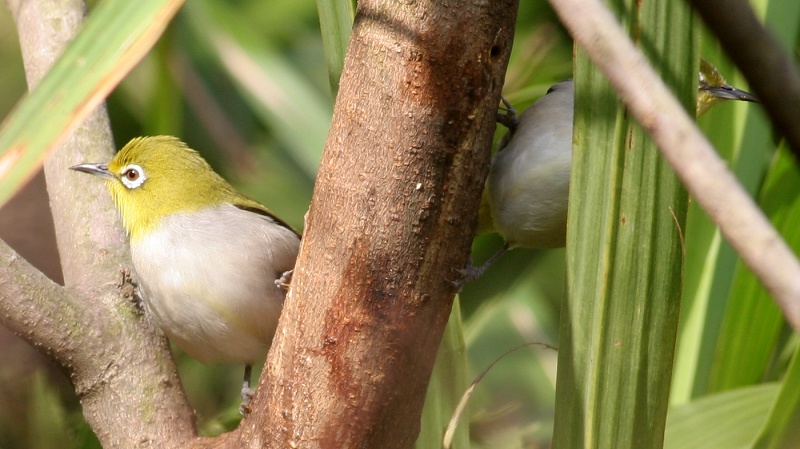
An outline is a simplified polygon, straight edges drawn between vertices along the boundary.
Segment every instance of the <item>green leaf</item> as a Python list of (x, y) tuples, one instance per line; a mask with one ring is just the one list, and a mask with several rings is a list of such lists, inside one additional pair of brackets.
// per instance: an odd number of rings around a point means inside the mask
[(793, 357), (771, 410), (766, 423), (759, 433), (755, 442), (751, 447), (755, 449), (791, 449), (796, 448), (800, 439), (800, 397), (800, 348), (798, 346)]
[[(737, 265), (738, 257), (731, 247), (724, 241), (717, 227), (697, 204), (692, 201), (688, 212), (686, 230), (686, 264), (679, 339), (673, 383), (672, 403), (677, 404), (709, 392), (709, 381), (719, 341), (723, 318), (729, 309), (729, 296), (737, 292), (730, 289)], [(760, 130), (765, 124), (753, 105), (729, 102), (716, 107), (697, 120), (719, 152), (730, 161), (731, 166), (746, 189), (752, 193), (756, 192), (773, 148)], [(704, 45), (703, 56), (715, 63), (726, 76), (735, 74), (735, 70), (710, 49), (711, 45)]]
[[(414, 447), (420, 449), (426, 449), (442, 447), (444, 432), (463, 394), (468, 389), (466, 362), (466, 355), (459, 300), (456, 296), (449, 320), (445, 329), (428, 389), (421, 419), (421, 430)], [(456, 449), (464, 449), (469, 447), (469, 427), (466, 416), (462, 416), (462, 421), (456, 430), (451, 448)]]
[[(679, 342), (673, 386), (672, 402), (676, 404), (707, 393), (725, 390), (761, 381), (780, 340), (778, 336), (783, 321), (777, 309), (752, 275), (745, 269), (732, 249), (722, 238), (716, 226), (696, 204), (691, 204), (687, 221), (687, 243), (686, 274)], [(715, 147), (727, 160), (743, 186), (755, 196), (759, 189), (775, 149), (771, 129), (759, 105), (750, 103), (729, 102), (716, 107), (698, 121)], [(756, 0), (751, 3), (757, 13), (764, 18), (767, 26), (788, 48), (795, 43), (800, 29), (800, 2)], [(714, 36), (704, 36), (703, 56), (715, 64), (731, 85), (745, 88), (743, 79), (725, 59)], [(791, 245), (796, 226), (780, 223), (773, 214), (776, 209), (765, 202), (790, 202), (790, 190), (772, 189), (766, 195), (763, 189), (759, 196), (762, 207)]]
[(0, 129), (0, 206), (39, 168), (48, 150), (56, 145), (65, 134), (87, 116), (140, 60), (148, 52), (183, 2), (182, 0), (144, 0), (133, 2), (126, 0), (107, 0), (99, 5), (86, 21), (81, 31), (33, 92), (19, 103)]
[(746, 449), (766, 419), (768, 411), (778, 392), (779, 386), (776, 382), (711, 395), (670, 408), (667, 422), (664, 449)]
[[(785, 323), (782, 315), (769, 294), (750, 271), (741, 262), (737, 268), (727, 313), (722, 330), (712, 383), (715, 390), (719, 391), (757, 383), (763, 379), (773, 356), (781, 348), (776, 346)], [(794, 158), (786, 148), (782, 148), (770, 171), (759, 196), (759, 203), (776, 228), (794, 251), (800, 250), (800, 228), (796, 225), (800, 219), (800, 198), (795, 193), (800, 191), (800, 171)]]
[[(554, 448), (656, 448), (662, 445), (668, 400), (680, 297), (682, 253), (682, 231), (688, 198), (673, 172), (641, 128), (618, 106), (614, 94), (583, 52), (579, 50), (575, 68), (576, 103), (567, 251), (568, 277), (568, 301), (562, 305), (558, 379), (557, 383)], [(699, 60), (691, 10), (681, 2), (615, 2), (612, 9), (625, 12), (621, 19), (669, 85), (693, 115)]]
[(317, 5), (324, 49), (329, 75), (332, 97), (335, 98), (338, 92), (339, 80), (343, 69), (344, 59), (347, 49), (355, 13), (355, 0), (317, 0)]

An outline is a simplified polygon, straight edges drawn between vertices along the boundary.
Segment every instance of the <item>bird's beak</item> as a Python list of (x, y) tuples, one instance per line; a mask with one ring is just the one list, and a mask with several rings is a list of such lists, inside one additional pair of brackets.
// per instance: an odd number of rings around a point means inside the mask
[(760, 100), (752, 94), (743, 90), (738, 89), (727, 84), (724, 84), (720, 86), (702, 86), (700, 90), (705, 90), (715, 97), (725, 100), (736, 100), (760, 103)]
[(69, 167), (69, 169), (86, 173), (98, 176), (105, 178), (114, 178), (114, 174), (109, 171), (107, 164), (97, 163), (88, 163), (86, 164), (82, 164), (76, 165)]

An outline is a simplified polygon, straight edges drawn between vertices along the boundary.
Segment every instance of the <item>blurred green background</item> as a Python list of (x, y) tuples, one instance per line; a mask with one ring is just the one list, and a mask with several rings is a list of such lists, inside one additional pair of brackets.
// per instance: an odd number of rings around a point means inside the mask
[[(182, 138), (243, 192), (261, 201), (290, 224), (300, 229), (311, 198), (317, 166), (328, 130), (333, 103), (315, 2), (290, 0), (193, 0), (184, 6), (157, 45), (106, 100), (117, 147), (140, 135), (171, 134)], [(716, 393), (750, 387), (755, 402), (744, 405), (722, 397), (723, 411), (703, 418), (708, 427), (734, 420), (736, 412), (760, 413), (765, 418), (797, 343), (767, 296), (755, 284), (701, 212), (693, 204), (687, 228), (684, 303), (672, 395), (677, 427), (711, 411), (699, 400), (719, 399)], [(564, 250), (537, 251), (520, 249), (507, 253), (484, 277), (466, 286), (460, 296), (467, 361), (466, 379), (471, 380), (507, 350), (529, 341), (558, 346), (559, 307), (567, 283)], [(29, 347), (0, 328), (0, 448), (97, 447), (97, 442), (83, 421), (75, 396), (63, 375)], [(481, 381), (459, 426), (467, 430), (473, 447), (548, 448), (553, 424), (556, 352), (529, 345), (503, 358)], [(728, 103), (717, 107), (699, 121), (717, 147), (776, 222), (780, 222), (796, 250), (800, 242), (800, 227), (793, 226), (800, 180), (793, 160), (780, 152), (764, 117), (757, 105)], [(572, 43), (545, 0), (522, 0), (504, 93), (505, 97), (520, 111), (546, 92), (548, 86), (572, 75)], [(178, 359), (181, 378), (204, 434), (217, 434), (236, 425), (238, 417), (241, 366), (205, 366), (180, 353)], [(49, 213), (40, 178), (0, 211), (0, 236), (56, 281), (60, 279), (51, 226), (42, 217)], [(15, 28), (7, 10), (0, 9), (0, 114), (5, 117), (26, 91)], [(793, 0), (762, 1), (752, 3), (789, 48), (798, 48), (799, 9)], [(710, 37), (705, 36), (701, 51), (736, 87), (747, 88)], [(473, 257), (478, 264), (503, 244), (495, 234), (476, 239)], [(670, 441), (668, 428), (668, 447), (740, 447), (727, 445), (699, 446)], [(762, 425), (749, 415), (742, 418), (753, 424), (750, 438)], [(761, 339), (741, 339), (763, 330)]]

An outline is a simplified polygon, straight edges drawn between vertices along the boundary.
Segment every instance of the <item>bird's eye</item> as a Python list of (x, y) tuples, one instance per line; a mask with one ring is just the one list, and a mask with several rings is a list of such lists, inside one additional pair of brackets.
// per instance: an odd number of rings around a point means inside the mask
[(146, 178), (145, 174), (142, 168), (138, 165), (134, 164), (130, 164), (122, 169), (121, 172), (122, 175), (120, 179), (123, 184), (129, 189), (134, 189), (142, 185)]
[(139, 178), (140, 174), (139, 173), (136, 169), (130, 168), (129, 169), (125, 171), (124, 176), (130, 181), (135, 181)]

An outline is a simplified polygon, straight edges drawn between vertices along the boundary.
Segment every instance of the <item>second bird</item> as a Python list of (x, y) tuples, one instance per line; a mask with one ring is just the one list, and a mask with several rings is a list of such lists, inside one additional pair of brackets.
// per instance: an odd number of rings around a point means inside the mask
[[(545, 96), (537, 101), (520, 116), (516, 128), (511, 130), (507, 145), (499, 150), (493, 159), (483, 198), (489, 204), (482, 204), (479, 228), (479, 233), (495, 231), (503, 237), (507, 247), (552, 248), (565, 246), (566, 240), (566, 229), (571, 163), (574, 98), (574, 82), (570, 80), (554, 84)], [(729, 86), (712, 65), (702, 59), (697, 110), (698, 116), (719, 102), (732, 99), (746, 101), (758, 101), (752, 94)]]

